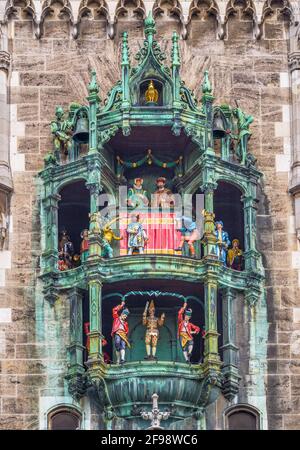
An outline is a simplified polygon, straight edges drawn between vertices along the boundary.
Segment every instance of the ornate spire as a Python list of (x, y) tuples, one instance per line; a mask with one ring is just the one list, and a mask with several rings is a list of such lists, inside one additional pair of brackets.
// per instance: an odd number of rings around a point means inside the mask
[(152, 11), (150, 11), (147, 17), (144, 22), (145, 35), (148, 39), (149, 41), (149, 38), (153, 37), (154, 33), (155, 35), (156, 33), (155, 21), (152, 14)]
[(91, 73), (91, 80), (88, 86), (88, 90), (90, 95), (93, 94), (98, 94), (99, 90), (99, 87), (97, 82), (96, 73), (95, 69), (93, 69)]
[(209, 80), (208, 73), (207, 69), (204, 73), (204, 80), (202, 84), (202, 90), (203, 94), (211, 94), (212, 92), (211, 84)]
[(128, 38), (128, 34), (126, 31), (123, 33), (122, 44), (122, 66), (129, 66), (130, 64), (129, 59), (129, 55)]
[(172, 60), (172, 66), (176, 66), (180, 67), (180, 56), (178, 42), (178, 38), (179, 40), (178, 34), (174, 30), (172, 37), (172, 50), (171, 54)]

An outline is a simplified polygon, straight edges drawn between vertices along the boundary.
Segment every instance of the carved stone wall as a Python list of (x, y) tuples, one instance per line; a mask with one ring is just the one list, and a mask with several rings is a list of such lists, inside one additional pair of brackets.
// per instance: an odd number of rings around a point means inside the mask
[[(46, 428), (45, 414), (54, 404), (75, 402), (68, 396), (63, 376), (66, 365), (65, 346), (68, 342), (68, 312), (62, 297), (53, 308), (45, 306), (38, 282), (40, 243), (39, 203), (36, 174), (43, 167), (43, 157), (51, 147), (49, 127), (56, 105), (67, 106), (71, 101), (85, 102), (90, 69), (96, 68), (102, 99), (120, 74), (120, 35), (127, 29), (132, 55), (143, 41), (142, 20), (151, 8), (157, 21), (158, 37), (168, 54), (171, 35), (174, 29), (181, 33), (182, 77), (199, 99), (203, 70), (209, 70), (217, 103), (237, 101), (242, 109), (255, 116), (249, 150), (258, 158), (258, 169), (264, 173), (258, 209), (258, 241), (266, 271), (267, 317), (260, 320), (255, 346), (267, 338), (267, 366), (259, 363), (259, 357), (251, 357), (246, 329), (252, 319), (243, 306), (243, 298), (237, 306), (240, 317), (238, 328), (242, 379), (238, 402), (249, 402), (260, 409), (264, 400), (267, 406), (262, 421), (264, 427), (272, 429), (299, 429), (300, 411), (300, 299), (299, 295), (300, 253), (294, 225), (295, 219), (293, 198), (289, 192), (292, 155), (291, 131), (291, 80), (288, 59), (289, 52), (299, 51), (299, 2), (275, 0), (257, 1), (246, 0), (142, 1), (65, 1), (0, 0), (1, 42), (6, 40), (11, 62), (7, 84), (10, 114), (9, 150), (14, 192), (11, 201), (11, 219), (9, 249), (0, 258), (0, 428)], [(228, 402), (221, 398), (210, 410), (209, 428), (224, 428), (223, 414)], [(78, 405), (86, 410), (85, 427), (98, 428), (100, 421), (94, 406), (83, 400)], [(48, 316), (48, 329), (43, 327), (45, 309)], [(57, 325), (64, 316), (63, 324)]]

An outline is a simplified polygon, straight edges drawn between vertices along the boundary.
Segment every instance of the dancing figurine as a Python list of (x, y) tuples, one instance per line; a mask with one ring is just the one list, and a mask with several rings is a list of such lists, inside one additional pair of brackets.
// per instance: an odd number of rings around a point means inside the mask
[[(147, 301), (143, 315), (143, 324), (146, 328), (145, 340), (147, 356), (145, 359), (151, 360), (156, 359), (156, 354), (157, 344), (159, 336), (159, 332), (158, 327), (164, 325), (165, 314), (163, 313), (159, 319), (155, 315), (155, 308), (153, 299), (150, 304)], [(148, 316), (147, 314), (148, 311)]]
[(216, 253), (218, 260), (222, 262), (226, 266), (226, 262), (227, 250), (231, 242), (230, 243), (229, 237), (227, 232), (223, 230), (223, 226), (224, 226), (222, 221), (217, 221), (216, 220), (215, 225), (216, 228), (214, 233), (217, 240), (215, 248), (216, 249)]
[(143, 255), (144, 251), (145, 244), (148, 240), (148, 238), (142, 224), (139, 221), (139, 215), (134, 213), (132, 214), (131, 215), (131, 221), (128, 225), (127, 229), (128, 239), (128, 255), (132, 255), (134, 249), (138, 249), (139, 253)]
[[(191, 308), (187, 309), (187, 304), (186, 301), (180, 310), (179, 309), (178, 316), (178, 333), (184, 357), (187, 363), (190, 363), (190, 359), (192, 354), (194, 341), (192, 335), (197, 334), (201, 331), (200, 327), (195, 325), (190, 322), (192, 312)], [(202, 331), (202, 335), (204, 336), (204, 331)]]
[(242, 270), (242, 265), (243, 253), (241, 249), (239, 247), (240, 244), (238, 239), (233, 239), (232, 244), (232, 248), (228, 250), (227, 259), (227, 263), (229, 267), (235, 270), (240, 271)]
[(181, 233), (181, 237), (180, 242), (178, 248), (175, 249), (175, 251), (182, 251), (183, 246), (185, 242), (187, 242), (189, 249), (189, 253), (192, 258), (195, 258), (195, 252), (194, 243), (195, 241), (200, 239), (200, 234), (197, 228), (196, 222), (193, 221), (190, 217), (182, 216), (181, 220), (182, 222), (182, 226), (176, 230)]
[(130, 348), (130, 344), (128, 340), (128, 336), (129, 328), (128, 324), (126, 320), (129, 314), (129, 310), (125, 307), (125, 303), (123, 300), (122, 303), (113, 308), (112, 313), (113, 319), (113, 323), (111, 335), (114, 340), (116, 351), (117, 360), (117, 364), (121, 364), (125, 363), (125, 353), (126, 347)]

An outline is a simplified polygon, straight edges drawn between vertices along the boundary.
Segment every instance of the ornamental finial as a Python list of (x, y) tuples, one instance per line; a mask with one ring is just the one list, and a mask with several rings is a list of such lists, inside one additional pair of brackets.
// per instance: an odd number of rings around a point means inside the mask
[(128, 34), (126, 31), (123, 33), (122, 40), (122, 65), (127, 66), (125, 65), (129, 66), (129, 56), (128, 39)]
[(211, 94), (212, 90), (210, 80), (209, 82), (208, 71), (207, 69), (204, 73), (204, 80), (202, 84), (202, 90), (203, 94)]
[(152, 14), (152, 11), (149, 11), (149, 13), (147, 17), (144, 22), (145, 34), (147, 36), (153, 36), (156, 32), (155, 21)]
[(88, 89), (90, 94), (95, 93), (97, 94), (99, 91), (99, 87), (97, 83), (96, 72), (94, 68), (91, 72), (91, 80), (88, 86)]
[(180, 66), (180, 57), (178, 43), (178, 38), (179, 40), (178, 34), (174, 30), (172, 37), (172, 50), (171, 54), (172, 58), (172, 65), (175, 66)]

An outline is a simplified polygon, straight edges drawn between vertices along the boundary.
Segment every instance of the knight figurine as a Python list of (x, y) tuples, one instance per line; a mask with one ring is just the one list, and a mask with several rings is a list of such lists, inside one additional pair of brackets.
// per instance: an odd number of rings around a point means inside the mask
[(238, 140), (237, 144), (236, 153), (242, 165), (246, 164), (248, 149), (248, 140), (250, 139), (251, 135), (249, 128), (254, 119), (252, 115), (246, 115), (238, 106), (233, 110), (233, 114), (237, 119), (238, 135), (236, 139)]
[(121, 364), (125, 363), (125, 353), (126, 347), (130, 348), (130, 344), (128, 340), (128, 336), (129, 328), (127, 320), (126, 320), (129, 314), (129, 310), (125, 307), (125, 303), (123, 300), (122, 303), (113, 308), (112, 312), (113, 322), (112, 330), (111, 335), (113, 337), (116, 351), (117, 360), (117, 364)]
[(140, 223), (138, 214), (132, 213), (131, 216), (131, 222), (127, 225), (128, 243), (128, 255), (132, 255), (134, 249), (138, 250), (140, 254), (143, 254), (144, 252), (145, 243), (147, 242), (148, 238), (142, 224)]
[(72, 145), (72, 132), (71, 130), (72, 126), (69, 121), (64, 119), (64, 111), (62, 107), (58, 106), (55, 113), (56, 119), (52, 121), (50, 126), (51, 128), (51, 132), (54, 136), (54, 151), (56, 159), (60, 161), (61, 154), (67, 155), (71, 149)]
[(149, 302), (146, 303), (145, 309), (143, 315), (143, 325), (146, 326), (145, 342), (147, 355), (146, 359), (150, 360), (157, 359), (156, 356), (157, 344), (159, 337), (159, 332), (158, 327), (163, 326), (165, 317), (164, 312), (158, 319), (155, 315), (155, 307), (152, 299), (149, 306)]

